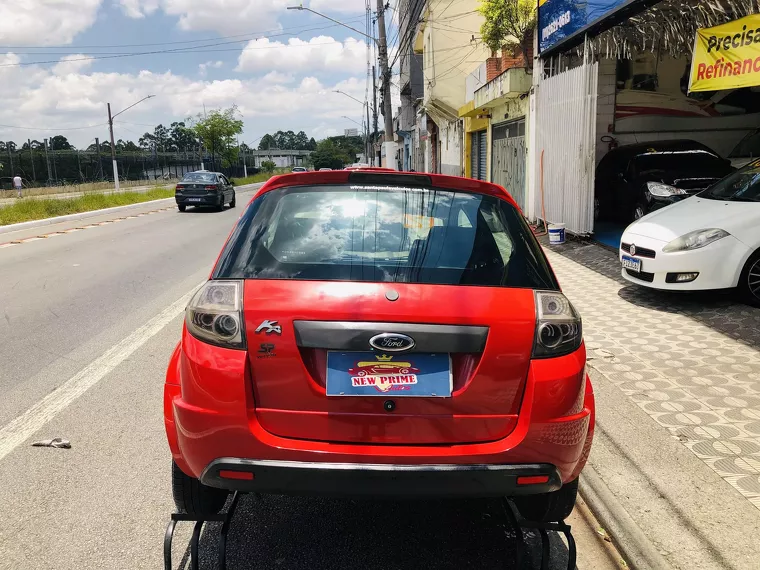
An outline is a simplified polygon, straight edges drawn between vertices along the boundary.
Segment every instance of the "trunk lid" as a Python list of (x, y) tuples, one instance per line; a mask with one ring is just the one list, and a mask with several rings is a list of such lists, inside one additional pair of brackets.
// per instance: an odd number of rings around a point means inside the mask
[[(350, 443), (433, 444), (485, 442), (503, 438), (514, 429), (530, 362), (535, 330), (534, 292), (530, 289), (398, 283), (337, 282), (247, 279), (244, 288), (244, 314), (257, 418), (266, 430), (281, 437)], [(327, 353), (331, 350), (372, 352), (367, 339), (384, 332), (408, 334), (418, 343), (411, 350), (398, 353), (398, 359), (413, 362), (416, 354), (448, 353), (451, 359), (452, 397), (409, 397), (393, 391), (378, 397), (355, 396), (331, 397), (326, 396)], [(390, 399), (396, 404), (392, 412), (385, 409), (384, 404)]]

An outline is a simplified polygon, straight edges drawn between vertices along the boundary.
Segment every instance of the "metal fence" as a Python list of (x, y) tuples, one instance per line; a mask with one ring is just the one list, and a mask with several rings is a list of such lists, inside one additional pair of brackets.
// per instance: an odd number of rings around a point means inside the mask
[[(64, 151), (49, 151), (41, 150), (24, 150), (0, 153), (0, 189), (10, 189), (14, 175), (21, 176), (26, 187), (57, 186), (104, 181), (113, 181), (113, 170), (110, 152), (68, 150)], [(181, 178), (185, 173), (203, 168), (222, 172), (229, 177), (242, 177), (244, 173), (243, 156), (238, 164), (228, 167), (222, 167), (219, 159), (214, 160), (209, 156), (201, 157), (197, 151), (163, 153), (159, 152), (141, 151), (118, 153), (116, 157), (120, 180), (156, 180)], [(247, 169), (250, 175), (259, 171), (252, 166), (252, 157), (245, 157), (247, 163), (251, 164)]]

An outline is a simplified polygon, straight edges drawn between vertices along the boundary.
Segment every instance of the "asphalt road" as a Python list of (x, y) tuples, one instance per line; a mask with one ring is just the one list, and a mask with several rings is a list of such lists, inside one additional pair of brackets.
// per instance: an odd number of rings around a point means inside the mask
[[(115, 214), (1, 236), (22, 243), (0, 249), (0, 508), (0, 569), (43, 569), (162, 568), (162, 534), (173, 506), (170, 488), (170, 459), (162, 424), (162, 384), (166, 363), (181, 330), (182, 312), (188, 293), (205, 279), (222, 244), (242, 208), (220, 212), (190, 210), (182, 215), (165, 203), (130, 211), (121, 216), (134, 216), (114, 222)], [(230, 568), (514, 568), (514, 538), (509, 534), (497, 501), (421, 502), (361, 501), (245, 496), (230, 527)], [(616, 568), (596, 535), (594, 520), (574, 518), (579, 546), (579, 568)], [(177, 533), (174, 550), (175, 568), (186, 567), (190, 526), (186, 524)], [(213, 525), (202, 535), (201, 554), (209, 569), (219, 527)], [(565, 568), (566, 546), (558, 536), (551, 535), (551, 568)], [(57, 437), (71, 440), (72, 449), (31, 447), (33, 441)], [(537, 536), (530, 536), (527, 568), (539, 568)], [(28, 239), (79, 227), (84, 229), (40, 239)], [(242, 207), (254, 188), (238, 191)]]

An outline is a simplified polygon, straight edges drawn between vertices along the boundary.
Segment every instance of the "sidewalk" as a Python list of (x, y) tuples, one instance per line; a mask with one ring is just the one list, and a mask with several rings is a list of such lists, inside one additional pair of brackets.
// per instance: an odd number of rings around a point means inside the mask
[(730, 296), (716, 293), (685, 295), (651, 291), (623, 281), (616, 253), (593, 244), (572, 242), (560, 247), (544, 246), (563, 289), (582, 315), (591, 375), (597, 394), (598, 427), (590, 462), (641, 529), (675, 568), (684, 569), (756, 568), (760, 557), (760, 400), (760, 310), (734, 302)]
[[(34, 189), (25, 189), (22, 200), (35, 199), (63, 199), (80, 197), (85, 194), (102, 194), (106, 195), (115, 193), (116, 189), (106, 190), (95, 190), (86, 192), (80, 191), (64, 192), (52, 194), (28, 195), (28, 191), (34, 191)], [(15, 190), (5, 190), (0, 193), (0, 207), (13, 204), (18, 201)], [(156, 188), (158, 186), (147, 185), (149, 186), (141, 186), (121, 188), (118, 192), (135, 192), (142, 193)], [(172, 184), (163, 184), (159, 187), (168, 187)]]

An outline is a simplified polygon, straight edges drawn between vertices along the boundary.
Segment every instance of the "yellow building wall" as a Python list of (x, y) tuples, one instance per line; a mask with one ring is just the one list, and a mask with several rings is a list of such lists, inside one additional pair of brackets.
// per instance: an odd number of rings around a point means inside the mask
[(464, 122), (464, 176), (468, 178), (472, 178), (471, 163), (472, 147), (470, 133), (489, 129), (489, 119), (485, 118), (480, 119), (476, 118), (465, 117), (463, 120)]
[(479, 37), (484, 18), (477, 10), (481, 5), (481, 0), (429, 0), (424, 15), (423, 55), (424, 101), (436, 100), (441, 101), (455, 110), (465, 104), (465, 78), (490, 55), (490, 50), (480, 41), (472, 41), (472, 36)]

